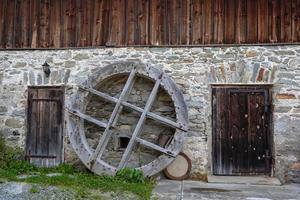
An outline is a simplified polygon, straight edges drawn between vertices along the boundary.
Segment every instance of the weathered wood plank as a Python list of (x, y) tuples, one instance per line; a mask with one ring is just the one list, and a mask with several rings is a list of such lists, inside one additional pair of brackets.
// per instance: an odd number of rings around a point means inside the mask
[(292, 3), (292, 41), (295, 42), (300, 41), (300, 8), (299, 10), (300, 6), (300, 0), (294, 0)]
[(236, 33), (239, 33), (237, 34), (236, 35), (236, 42), (239, 43), (247, 43), (247, 1), (245, 0), (241, 0), (239, 1), (237, 6), (238, 10), (237, 17), (236, 29)]
[(235, 9), (236, 3), (236, 1), (234, 0), (228, 0), (224, 6), (225, 6), (225, 26), (224, 37), (225, 43), (234, 43), (235, 39), (235, 32), (236, 26), (235, 27), (236, 12), (235, 14), (236, 8)]
[[(292, 1), (290, 0), (281, 0), (281, 6), (280, 15), (281, 21), (280, 26), (281, 30), (280, 37), (281, 42), (285, 42), (293, 40), (292, 39), (292, 28), (291, 15)], [(298, 9), (300, 9), (299, 7)]]
[(214, 8), (213, 23), (214, 28), (213, 43), (219, 44), (223, 43), (224, 33), (223, 35), (224, 29), (224, 18), (225, 20), (224, 13), (224, 1), (222, 0), (215, 0)]
[(167, 15), (167, 30), (164, 31), (168, 31), (167, 36), (168, 39), (167, 44), (174, 45), (178, 45), (180, 40), (180, 35), (181, 29), (180, 31), (181, 20), (182, 20), (180, 16), (181, 12), (181, 0), (168, 0), (167, 3), (167, 8), (168, 12), (166, 13)]
[(125, 8), (126, 16), (126, 20), (125, 25), (126, 29), (125, 34), (125, 41), (127, 45), (133, 45), (135, 44), (136, 32), (136, 25), (137, 11), (136, 4), (137, 4), (136, 0), (127, 0), (126, 5), (125, 3), (126, 9)]
[(2, 0), (2, 2), (0, 2), (0, 48), (5, 48), (3, 44), (3, 42), (5, 39), (4, 35), (5, 27), (6, 16), (7, 16), (6, 14), (7, 0)]
[(50, 20), (49, 41), (49, 46), (52, 47), (57, 48), (61, 47), (61, 17), (60, 15), (62, 11), (61, 10), (61, 1), (59, 0), (52, 0), (50, 3)]
[(65, 0), (67, 1), (62, 1), (63, 3), (63, 16), (64, 20), (63, 27), (63, 43), (64, 47), (71, 47), (75, 46), (76, 32), (75, 33), (76, 27), (76, 1), (74, 2), (71, 0)]
[(5, 48), (13, 48), (14, 46), (15, 33), (14, 28), (15, 9), (15, 0), (7, 1), (7, 17), (5, 21), (4, 28), (4, 38), (3, 43)]
[(254, 43), (257, 41), (257, 17), (258, 19), (257, 12), (257, 8), (258, 0), (247, 0), (247, 42)]
[[(104, 24), (108, 25), (109, 24), (104, 21), (104, 13), (106, 8), (106, 4), (109, 4), (103, 0), (95, 0), (94, 9), (93, 29), (92, 46), (98, 46), (103, 45), (105, 40), (105, 36), (103, 34), (104, 32), (103, 27), (104, 29)], [(105, 28), (109, 29), (110, 27), (108, 26)]]
[(26, 48), (30, 47), (30, 39), (29, 37), (30, 33), (30, 29), (28, 28), (30, 25), (30, 11), (29, 13), (30, 7), (30, 0), (22, 0), (21, 3), (20, 8), (20, 12), (21, 20), (20, 18), (21, 23), (21, 27), (20, 29), (21, 35), (20, 40), (20, 44), (19, 48)]
[(181, 23), (180, 24), (180, 44), (184, 45), (185, 43), (186, 45), (190, 44), (190, 8), (190, 0), (181, 0), (181, 4), (180, 7), (181, 7), (179, 19)]
[(149, 28), (150, 26), (150, 44), (152, 45), (167, 44), (167, 20), (166, 13), (167, 15), (166, 8), (166, 0), (152, 0), (150, 4), (150, 23)]
[(280, 11), (279, 13), (280, 5), (280, 1), (278, 0), (273, 0), (269, 2), (269, 36), (269, 40), (271, 43), (275, 43), (280, 41)]
[(69, 108), (66, 110), (70, 113), (79, 117), (95, 124), (101, 127), (106, 128), (107, 126), (107, 124), (106, 123), (99, 120), (93, 118), (89, 116), (84, 114), (77, 110), (73, 110)]
[(77, 42), (77, 46), (82, 47), (87, 46), (91, 46), (92, 44), (92, 40), (91, 36), (92, 34), (91, 30), (93, 29), (92, 21), (93, 19), (93, 15), (92, 15), (94, 8), (94, 1), (90, 1), (84, 2), (80, 1), (78, 5), (79, 5), (79, 10), (77, 24), (80, 24), (80, 31), (78, 28)]
[(40, 11), (40, 1), (32, 0), (30, 2), (30, 22), (31, 26), (30, 35), (31, 35), (30, 40), (31, 48), (35, 48), (39, 47), (39, 34), (40, 28), (39, 30), (39, 25), (40, 17), (39, 19)]
[(149, 44), (149, 38), (150, 34), (149, 29), (149, 21), (150, 17), (149, 14), (149, 10), (150, 0), (141, 0), (143, 1), (138, 0), (137, 2), (138, 10), (137, 16), (136, 35), (136, 44), (144, 45)]
[(21, 22), (21, 2), (20, 0), (16, 0), (15, 2), (14, 15), (14, 30), (13, 43), (13, 47), (20, 48), (22, 44), (21, 45), (22, 41)]
[(114, 0), (111, 5), (111, 13), (110, 18), (111, 22), (109, 32), (108, 39), (108, 43), (107, 41), (106, 45), (111, 46), (117, 45), (121, 45), (125, 43), (125, 35), (127, 27), (125, 27), (125, 0)]
[(192, 44), (196, 45), (197, 44), (202, 44), (203, 42), (203, 5), (203, 1), (200, 1), (192, 0), (192, 6), (191, 10), (192, 14), (191, 31), (191, 36)]
[(140, 143), (142, 145), (151, 149), (153, 149), (163, 153), (172, 157), (175, 157), (175, 154), (172, 152), (168, 150), (157, 145), (142, 139), (138, 137), (136, 137), (136, 142)]
[(259, 1), (258, 2), (258, 42), (262, 43), (266, 43), (268, 40), (268, 0), (261, 0)]
[(41, 0), (41, 5), (40, 3), (41, 11), (39, 17), (40, 21), (39, 26), (40, 31), (39, 32), (39, 47), (44, 48), (50, 47), (49, 46), (49, 31), (50, 7), (50, 0)]
[(204, 1), (203, 8), (203, 40), (204, 44), (210, 44), (212, 41), (213, 30), (212, 17), (212, 1)]

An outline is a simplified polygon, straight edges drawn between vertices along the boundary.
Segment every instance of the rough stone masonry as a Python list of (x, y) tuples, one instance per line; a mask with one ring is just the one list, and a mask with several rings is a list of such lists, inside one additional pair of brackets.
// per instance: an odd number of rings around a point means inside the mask
[[(56, 85), (65, 84), (67, 89), (66, 93), (67, 97), (72, 91), (72, 87), (83, 82), (96, 70), (111, 63), (135, 60), (161, 68), (172, 77), (182, 91), (189, 110), (189, 129), (183, 150), (189, 155), (192, 161), (192, 171), (191, 178), (202, 179), (211, 173), (210, 154), (211, 149), (209, 141), (211, 134), (211, 106), (210, 83), (272, 83), (274, 111), (273, 115), (274, 169), (274, 175), (284, 182), (300, 182), (300, 54), (300, 45), (291, 46), (252, 46), (230, 47), (178, 48), (110, 48), (63, 50), (24, 50), (14, 51), (4, 50), (0, 51), (0, 134), (6, 138), (8, 144), (24, 147), (26, 134), (26, 115), (27, 95), (26, 91), (28, 85)], [(65, 147), (65, 159), (69, 163), (76, 158), (66, 138)], [(46, 60), (51, 67), (50, 77), (46, 77), (42, 70), (42, 65)]]

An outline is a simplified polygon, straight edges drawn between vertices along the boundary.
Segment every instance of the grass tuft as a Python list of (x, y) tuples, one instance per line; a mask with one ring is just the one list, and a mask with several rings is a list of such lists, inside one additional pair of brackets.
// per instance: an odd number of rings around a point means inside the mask
[[(136, 169), (126, 168), (121, 170), (114, 176), (105, 176), (107, 175), (98, 176), (92, 173), (78, 171), (72, 166), (66, 164), (62, 164), (54, 168), (38, 168), (30, 164), (26, 161), (22, 160), (21, 152), (5, 145), (4, 139), (0, 137), (0, 180), (5, 179), (8, 181), (17, 181), (43, 185), (47, 186), (51, 185), (66, 188), (72, 189), (76, 191), (76, 197), (79, 199), (85, 199), (88, 197), (92, 197), (92, 199), (101, 199), (101, 196), (90, 196), (90, 191), (97, 190), (104, 192), (130, 192), (136, 195), (141, 199), (150, 199), (154, 184), (146, 178), (143, 175), (142, 171)], [(29, 176), (24, 179), (19, 179), (18, 176), (22, 174), (36, 174), (33, 176)], [(39, 191), (33, 186), (30, 191), (32, 193), (36, 193)], [(60, 175), (54, 176), (46, 176), (50, 173), (60, 173)]]

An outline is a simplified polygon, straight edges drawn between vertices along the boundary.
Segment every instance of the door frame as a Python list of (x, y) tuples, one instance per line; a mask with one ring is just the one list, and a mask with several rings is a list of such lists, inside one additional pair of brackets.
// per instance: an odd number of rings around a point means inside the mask
[(59, 164), (64, 162), (64, 145), (65, 125), (65, 85), (61, 84), (62, 85), (31, 85), (27, 86), (26, 95), (26, 99), (25, 114), (26, 112), (25, 119), (25, 157), (26, 161), (27, 159), (28, 138), (28, 132), (29, 120), (28, 116), (29, 108), (29, 93), (30, 89), (49, 89), (53, 88), (57, 89), (61, 89), (62, 93), (62, 103), (61, 107), (62, 107), (61, 126), (61, 136), (60, 134), (61, 140), (60, 147), (61, 151), (60, 155), (56, 155), (59, 156), (60, 163)]
[[(268, 176), (272, 177), (274, 176), (275, 168), (275, 158), (274, 137), (274, 129), (273, 120), (274, 116), (273, 93), (273, 85), (275, 84), (264, 83), (260, 84), (254, 83), (247, 84), (231, 83), (226, 84), (224, 83), (210, 83), (209, 86), (210, 93), (209, 98), (210, 98), (208, 102), (209, 102), (210, 106), (208, 110), (210, 114), (208, 125), (209, 129), (210, 129), (209, 132), (207, 140), (207, 145), (208, 153), (207, 157), (208, 159), (208, 163), (207, 168), (208, 176), (224, 176), (222, 175), (214, 175), (213, 172), (213, 158), (214, 154), (213, 143), (213, 106), (212, 89), (217, 87), (228, 88), (239, 88), (256, 87), (254, 86), (260, 87), (264, 87), (264, 88), (268, 87), (269, 97), (270, 108), (269, 109), (271, 113), (269, 119), (269, 141), (271, 158), (270, 167), (270, 172)], [(231, 176), (242, 176), (240, 175), (228, 175)]]

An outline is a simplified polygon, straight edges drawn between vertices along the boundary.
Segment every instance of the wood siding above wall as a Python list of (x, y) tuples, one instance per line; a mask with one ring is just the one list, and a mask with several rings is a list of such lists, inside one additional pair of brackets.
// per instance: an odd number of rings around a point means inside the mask
[(199, 45), (222, 44), (248, 44), (271, 43), (300, 43), (300, 0), (0, 0), (0, 48), (54, 48), (77, 47), (118, 46), (147, 45), (153, 46), (164, 45)]

